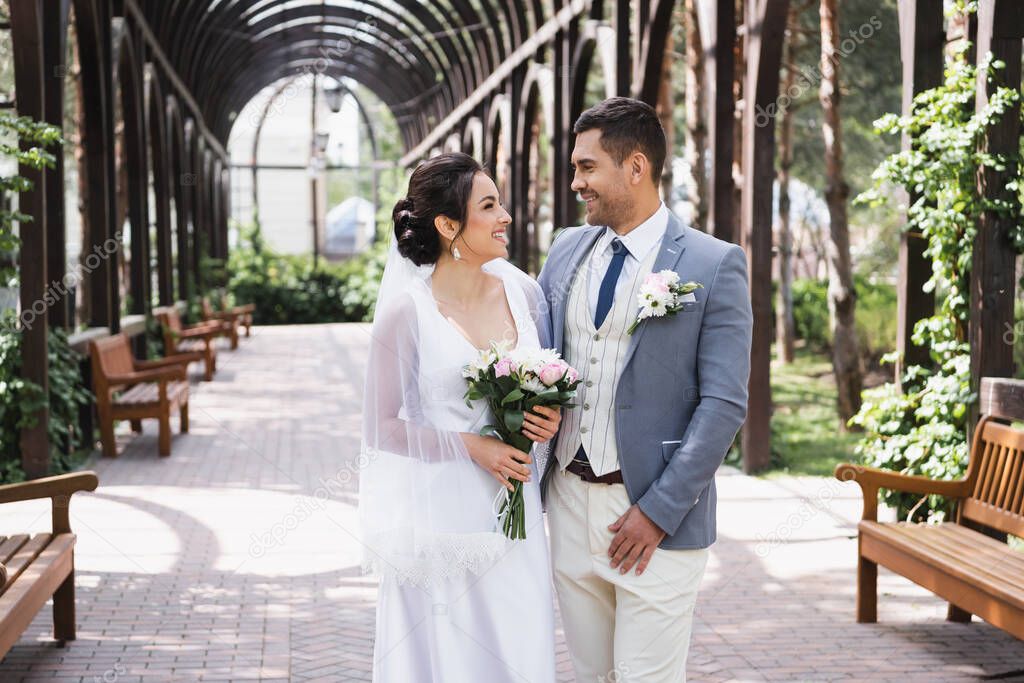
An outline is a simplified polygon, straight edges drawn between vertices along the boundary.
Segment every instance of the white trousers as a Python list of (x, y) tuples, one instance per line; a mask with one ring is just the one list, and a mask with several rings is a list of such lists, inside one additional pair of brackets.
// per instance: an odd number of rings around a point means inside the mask
[(645, 572), (637, 577), (635, 565), (625, 576), (611, 566), (608, 550), (615, 533), (607, 529), (631, 506), (624, 484), (595, 484), (583, 482), (578, 476), (559, 469), (552, 478), (548, 511), (554, 579), (564, 628), (578, 683), (679, 683), (684, 680), (695, 602), (708, 557), (708, 550), (656, 550)]

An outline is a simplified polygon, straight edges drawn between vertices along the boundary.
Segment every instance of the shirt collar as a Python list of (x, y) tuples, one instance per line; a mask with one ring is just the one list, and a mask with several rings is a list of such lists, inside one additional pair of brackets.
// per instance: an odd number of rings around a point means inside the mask
[[(662, 201), (657, 210), (649, 218), (625, 235), (620, 237), (620, 240), (630, 254), (641, 262), (662, 238), (667, 228), (669, 217), (668, 209)], [(606, 226), (598, 245), (599, 252), (609, 249), (612, 241), (618, 236), (611, 228)]]

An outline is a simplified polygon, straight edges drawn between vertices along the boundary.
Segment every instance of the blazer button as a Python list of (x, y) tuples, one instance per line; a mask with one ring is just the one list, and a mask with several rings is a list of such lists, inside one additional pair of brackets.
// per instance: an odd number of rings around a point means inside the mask
[(580, 428), (580, 432), (583, 433), (589, 432), (588, 427), (584, 426)]
[(585, 384), (588, 387), (592, 387), (593, 385), (593, 381), (591, 380), (587, 380)]
[(590, 363), (592, 364), (596, 364), (598, 361), (599, 360), (595, 357), (593, 357), (590, 359)]
[(595, 339), (593, 340), (600, 340), (600, 336), (599, 334), (595, 334), (593, 338)]
[(585, 403), (583, 407), (585, 411), (590, 409), (590, 405), (589, 403)]

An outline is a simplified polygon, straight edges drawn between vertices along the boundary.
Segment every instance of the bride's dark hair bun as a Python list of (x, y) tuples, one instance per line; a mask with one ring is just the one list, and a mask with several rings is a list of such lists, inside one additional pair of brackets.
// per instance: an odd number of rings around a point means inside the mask
[(446, 153), (431, 158), (421, 163), (414, 171), (410, 179), (407, 196), (395, 204), (392, 214), (398, 251), (404, 257), (409, 259), (418, 266), (436, 263), (441, 254), (442, 240), (435, 226), (435, 218), (441, 214), (464, 227), (474, 178), (477, 173), (483, 172), (482, 166), (470, 156), (462, 153)]
[(408, 198), (403, 198), (396, 203), (393, 212), (393, 218), (398, 250), (402, 256), (411, 260), (417, 265), (436, 262), (440, 252), (440, 241), (439, 234), (433, 228), (427, 229), (415, 214), (413, 202)]

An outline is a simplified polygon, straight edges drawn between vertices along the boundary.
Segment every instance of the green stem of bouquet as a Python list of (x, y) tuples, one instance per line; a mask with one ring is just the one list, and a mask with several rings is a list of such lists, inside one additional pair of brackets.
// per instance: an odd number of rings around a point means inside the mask
[[(512, 491), (506, 491), (506, 496), (498, 513), (504, 535), (513, 540), (526, 539), (525, 506), (523, 488), (523, 482), (513, 479), (509, 480), (513, 487)], [(503, 442), (512, 446), (525, 453), (530, 452), (516, 445), (515, 440), (504, 426), (504, 419), (498, 419), (499, 425), (487, 425), (481, 431), (482, 435), (497, 435)], [(501, 411), (516, 410), (521, 408), (505, 406)], [(532, 441), (528, 446), (532, 448)]]

